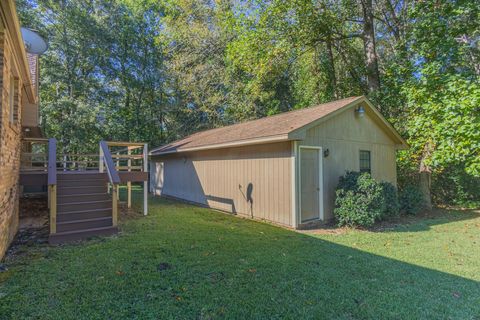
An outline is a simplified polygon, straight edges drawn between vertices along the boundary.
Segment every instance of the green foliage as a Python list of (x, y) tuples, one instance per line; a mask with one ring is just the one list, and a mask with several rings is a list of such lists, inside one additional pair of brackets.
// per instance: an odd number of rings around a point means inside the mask
[(143, 141), (156, 144), (167, 139), (165, 128), (169, 126), (169, 115), (166, 110), (168, 98), (166, 84), (163, 43), (158, 41), (162, 26), (157, 23), (162, 13), (158, 7), (147, 3), (132, 5), (122, 1), (95, 1), (87, 2), (67, 0), (61, 1), (45, 1), (23, 0), (18, 3), (22, 25), (40, 30), (49, 43), (49, 49), (41, 58), (40, 89), (42, 124), (48, 137), (57, 137), (61, 144), (63, 152), (91, 152), (98, 149), (97, 143), (101, 139), (127, 141)]
[(426, 163), (435, 171), (440, 171), (448, 165), (464, 164), (465, 171), (472, 176), (480, 176), (480, 113), (478, 109), (480, 102), (480, 83), (476, 81), (463, 79), (456, 75), (448, 76), (432, 76), (424, 75), (421, 79), (406, 89), (408, 93), (408, 104), (412, 109), (412, 113), (408, 119), (408, 130), (410, 137), (411, 152), (420, 156), (424, 151), (426, 145), (430, 145), (430, 151), (424, 158)]
[[(36, 29), (47, 38), (50, 48), (41, 59), (41, 111), (45, 134), (59, 138), (65, 152), (91, 150), (99, 139), (144, 141), (156, 146), (197, 131), (304, 107), (353, 95), (367, 95), (408, 141), (410, 150), (398, 152), (399, 186), (414, 180), (422, 162), (432, 173), (433, 192), (447, 197), (433, 195), (435, 200), (454, 204), (474, 200), (463, 192), (472, 177), (480, 177), (480, 81), (480, 37), (479, 32), (480, 8), (475, 1), (401, 1), (395, 4), (390, 1), (314, 1), (154, 0), (108, 0), (83, 1), (17, 0), (17, 5), (22, 25)], [(380, 88), (372, 91), (367, 80), (371, 75), (370, 63), (366, 53), (365, 21), (367, 16), (373, 16), (375, 27), (373, 55), (377, 58)], [(448, 175), (457, 182), (449, 186), (438, 177)]]
[(383, 192), (383, 196), (382, 198), (385, 203), (385, 209), (381, 218), (393, 217), (398, 215), (400, 207), (399, 199), (397, 190), (394, 185), (388, 182), (383, 181), (379, 182)]
[(408, 214), (415, 215), (421, 211), (423, 207), (423, 197), (419, 189), (415, 185), (409, 184), (399, 190), (399, 194), (400, 212)]
[(440, 172), (437, 172), (432, 175), (432, 200), (436, 203), (441, 205), (444, 204), (466, 208), (480, 208), (480, 178), (467, 174), (460, 164), (456, 165), (450, 165)]
[(374, 180), (369, 173), (348, 172), (340, 178), (339, 183), (337, 187), (334, 214), (339, 226), (360, 227), (370, 227), (377, 221), (389, 216), (397, 215), (399, 208), (397, 196), (397, 192), (394, 186), (386, 182), (379, 182)]

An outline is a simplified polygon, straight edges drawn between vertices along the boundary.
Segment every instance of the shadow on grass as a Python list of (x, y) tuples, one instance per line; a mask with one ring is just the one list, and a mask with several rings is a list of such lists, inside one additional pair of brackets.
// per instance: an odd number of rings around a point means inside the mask
[(480, 210), (469, 209), (467, 210), (435, 209), (430, 212), (425, 212), (415, 216), (403, 216), (396, 218), (392, 218), (377, 225), (369, 230), (375, 232), (418, 232), (431, 230), (432, 226), (442, 225), (448, 223), (460, 221), (466, 221), (480, 218)]
[(370, 319), (387, 318), (419, 319), (432, 318), (478, 319), (480, 312), (480, 282), (364, 252), (353, 248), (279, 228), (172, 201), (153, 199), (149, 217), (128, 222), (123, 227), (123, 235), (100, 242), (88, 242), (81, 246), (68, 246), (51, 249), (47, 257), (22, 266), (11, 265), (15, 272), (0, 286), (0, 318), (33, 318), (78, 319), (79, 315), (87, 319), (122, 318), (154, 319), (159, 318), (261, 318)]

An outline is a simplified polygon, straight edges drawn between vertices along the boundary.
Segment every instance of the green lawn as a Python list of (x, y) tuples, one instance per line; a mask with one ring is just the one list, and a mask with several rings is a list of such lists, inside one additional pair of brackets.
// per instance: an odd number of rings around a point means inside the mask
[(6, 260), (10, 271), (0, 274), (0, 318), (5, 319), (196, 319), (227, 318), (232, 319), (291, 318), (363, 319), (367, 318), (416, 319), (480, 319), (480, 214), (472, 211), (457, 211), (434, 218), (419, 220), (383, 232), (349, 231), (343, 234), (302, 234), (266, 224), (233, 217), (219, 212), (155, 198), (151, 200), (150, 215), (122, 222), (120, 235), (106, 239), (99, 239), (80, 244), (57, 247), (38, 246), (30, 249), (25, 257)]

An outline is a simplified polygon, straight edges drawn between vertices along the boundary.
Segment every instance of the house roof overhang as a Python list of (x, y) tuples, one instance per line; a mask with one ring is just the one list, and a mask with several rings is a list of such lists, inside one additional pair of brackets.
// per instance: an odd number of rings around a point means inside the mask
[(37, 103), (37, 98), (31, 81), (29, 65), (27, 60), (27, 56), (21, 32), (20, 25), (16, 11), (15, 1), (11, 0), (0, 1), (0, 17), (5, 25), (5, 29), (9, 30), (9, 34), (13, 48), (14, 56), (19, 69), (18, 71), (24, 83), (23, 88), (29, 103)]

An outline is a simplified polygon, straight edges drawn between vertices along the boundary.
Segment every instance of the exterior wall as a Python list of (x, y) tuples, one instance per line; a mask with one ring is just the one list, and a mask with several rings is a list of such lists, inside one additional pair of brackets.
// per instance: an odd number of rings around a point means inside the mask
[[(30, 128), (39, 126), (39, 103), (24, 103), (22, 107), (22, 126), (25, 127), (30, 127)], [(38, 99), (39, 69), (39, 59), (38, 55), (27, 53), (27, 59), (29, 66), (30, 73), (32, 86), (36, 98)]]
[(288, 226), (292, 226), (291, 201), (291, 142), (283, 142), (254, 146), (231, 148), (175, 154), (167, 156), (153, 157), (151, 170), (152, 174), (151, 189), (155, 194), (171, 196), (229, 212), (266, 220)]
[[(2, 258), (7, 248), (14, 236), (18, 228), (19, 200), (19, 171), (21, 142), (21, 110), (22, 102), (27, 101), (23, 96), (23, 86), (22, 79), (18, 79), (18, 67), (15, 63), (14, 55), (12, 51), (12, 40), (0, 21), (0, 87), (1, 91), (0, 100), (0, 206), (0, 259)], [(10, 93), (10, 78), (13, 74), (16, 78), (15, 108), (17, 112), (13, 122), (10, 121), (9, 97)]]
[(359, 171), (359, 150), (367, 150), (371, 151), (371, 168), (372, 176), (376, 179), (390, 182), (396, 185), (396, 151), (394, 142), (375, 122), (371, 116), (372, 111), (367, 108), (367, 114), (361, 118), (357, 117), (353, 109), (348, 109), (315, 127), (309, 129), (304, 140), (298, 142), (298, 145), (311, 146), (320, 146), (324, 150), (329, 149), (329, 157), (323, 157), (323, 188), (324, 216), (325, 220), (333, 219), (333, 213), (335, 197), (335, 189), (341, 176), (347, 171)]

